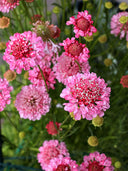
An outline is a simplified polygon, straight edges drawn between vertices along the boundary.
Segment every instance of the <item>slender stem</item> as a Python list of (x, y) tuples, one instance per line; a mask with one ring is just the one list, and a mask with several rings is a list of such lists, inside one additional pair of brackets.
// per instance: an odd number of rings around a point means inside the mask
[(41, 73), (42, 77), (44, 81), (47, 92), (48, 92), (48, 88), (46, 82), (44, 75), (39, 65), (38, 66), (38, 67)]
[[(0, 163), (3, 164), (3, 159), (2, 146), (3, 142), (2, 138), (2, 134), (1, 133), (2, 133), (1, 128), (1, 120), (0, 118)], [(2, 167), (1, 170), (2, 171), (3, 169), (2, 168), (4, 167), (0, 166)]]
[(6, 111), (4, 111), (5, 114), (8, 119), (13, 126), (17, 131), (18, 132), (19, 132), (16, 126), (12, 121), (8, 115)]
[(81, 67), (78, 61), (76, 59), (75, 62), (76, 62), (78, 66), (80, 71), (82, 71), (81, 68)]
[(22, 33), (24, 30), (23, 26), (22, 25), (21, 20), (20, 20), (16, 11), (16, 9), (13, 9), (14, 14), (16, 17), (17, 21), (18, 21), (21, 28)]
[(29, 17), (29, 18), (31, 22), (31, 16), (29, 12), (28, 8), (24, 0), (22, 0), (22, 3), (24, 7), (28, 17)]
[(70, 115), (69, 114), (61, 124), (61, 126), (64, 125), (65, 122), (69, 119)]
[(96, 26), (97, 20), (98, 18), (100, 13), (102, 2), (102, 0), (100, 0), (99, 5), (99, 6), (96, 18), (94, 26), (95, 24)]
[(47, 21), (47, 0), (45, 0), (45, 17)]

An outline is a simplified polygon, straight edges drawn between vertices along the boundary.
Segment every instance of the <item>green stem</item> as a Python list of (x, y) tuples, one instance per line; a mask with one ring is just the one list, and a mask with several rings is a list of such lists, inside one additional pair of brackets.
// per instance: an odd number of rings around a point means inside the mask
[(13, 9), (14, 14), (16, 17), (17, 21), (18, 21), (21, 28), (22, 33), (24, 30), (23, 26), (20, 19), (19, 19), (18, 15), (16, 11), (16, 9)]
[(47, 0), (45, 0), (45, 18), (47, 21)]
[(61, 126), (64, 125), (65, 122), (69, 119), (70, 115), (69, 114), (61, 124)]
[(81, 67), (78, 61), (76, 59), (75, 62), (76, 62), (78, 66), (80, 71), (82, 72)]
[(16, 126), (12, 121), (8, 115), (6, 111), (4, 111), (5, 114), (8, 119), (13, 126), (17, 131), (18, 133), (19, 131)]
[(31, 16), (29, 12), (28, 8), (24, 0), (21, 0), (24, 7), (27, 15), (31, 22)]
[(96, 18), (94, 26), (95, 24), (96, 26), (97, 20), (98, 18), (100, 13), (102, 2), (102, 0), (100, 0), (99, 5), (99, 6)]
[(44, 75), (39, 65), (38, 66), (38, 67), (41, 73), (42, 77), (44, 81), (47, 92), (48, 92), (48, 88), (46, 82)]

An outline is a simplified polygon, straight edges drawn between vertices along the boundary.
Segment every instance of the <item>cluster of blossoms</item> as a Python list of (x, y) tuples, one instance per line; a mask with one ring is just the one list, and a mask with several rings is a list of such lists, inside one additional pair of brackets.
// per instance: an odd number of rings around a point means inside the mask
[(59, 143), (58, 140), (52, 140), (48, 141), (44, 141), (43, 146), (42, 145), (39, 149), (39, 153), (37, 155), (38, 162), (39, 162), (43, 170), (50, 171), (113, 171), (114, 169), (114, 167), (112, 165), (111, 158), (106, 156), (104, 153), (100, 154), (99, 152), (90, 153), (89, 156), (84, 156), (84, 160), (81, 164), (80, 166), (75, 162), (77, 161), (72, 160), (69, 154), (65, 144), (64, 142)]
[(1, 0), (0, 3), (0, 11), (4, 13), (8, 13), (9, 11), (15, 9), (13, 8), (17, 8), (15, 7), (19, 5), (19, 1), (21, 0)]
[(111, 34), (115, 34), (113, 35), (118, 36), (119, 34), (121, 40), (126, 34), (126, 39), (128, 42), (128, 12), (120, 12), (114, 15), (113, 16), (111, 19)]

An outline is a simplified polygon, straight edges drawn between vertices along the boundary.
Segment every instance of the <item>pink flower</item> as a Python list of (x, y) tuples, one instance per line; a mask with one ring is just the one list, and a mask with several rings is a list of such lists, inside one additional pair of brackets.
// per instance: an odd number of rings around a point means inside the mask
[(53, 158), (50, 163), (47, 169), (49, 171), (78, 171), (78, 164), (77, 166), (76, 161), (73, 160), (69, 157), (65, 157), (61, 156), (58, 158)]
[(79, 62), (87, 62), (87, 61), (90, 56), (88, 53), (89, 53), (89, 51), (87, 47), (84, 47), (87, 45), (78, 42), (73, 36), (71, 39), (71, 41), (68, 37), (67, 39), (63, 41), (64, 42), (59, 44), (62, 46), (64, 46), (65, 52), (66, 55), (73, 58), (73, 59), (78, 61)]
[(44, 141), (43, 146), (42, 145), (39, 149), (40, 153), (37, 154), (37, 157), (38, 161), (40, 164), (42, 168), (43, 169), (47, 171), (48, 171), (47, 169), (52, 159), (57, 158), (61, 157), (59, 156), (69, 157), (69, 155), (68, 151), (64, 142), (60, 142), (60, 144), (58, 140), (51, 140), (49, 141)]
[(89, 72), (90, 68), (88, 61), (86, 62), (82, 62), (78, 64), (81, 66), (77, 66), (79, 65), (71, 58), (64, 53), (62, 53), (62, 54), (57, 60), (57, 64), (55, 64), (54, 68), (53, 66), (53, 70), (55, 73), (56, 77), (58, 81), (64, 83), (65, 85), (67, 81), (66, 81), (69, 76), (71, 76), (76, 75), (76, 74), (81, 72), (86, 73), (84, 72)]
[(34, 67), (37, 63), (38, 62), (43, 58), (45, 54), (44, 51), (44, 47), (45, 47), (43, 42), (41, 38), (42, 37), (37, 37), (36, 34), (30, 31), (19, 34), (21, 33), (16, 33), (12, 36), (10, 37), (10, 41), (8, 41), (6, 50), (5, 51), (3, 58), (10, 66), (11, 71), (12, 70), (16, 69), (16, 71), (19, 75), (21, 73), (22, 69), (27, 70), (31, 69), (30, 68), (30, 67)]
[(13, 89), (13, 87), (11, 86), (9, 86), (9, 84), (7, 80), (5, 79), (0, 78), (0, 112), (3, 111), (6, 106), (6, 104), (10, 104), (11, 100), (10, 102), (10, 97), (11, 99), (10, 93)]
[(82, 12), (78, 12), (78, 14), (76, 20), (74, 16), (70, 17), (70, 20), (65, 23), (68, 25), (74, 24), (72, 25), (74, 25), (74, 29), (75, 37), (78, 38), (79, 38), (79, 36), (85, 37), (88, 36), (93, 36), (91, 35), (97, 31), (95, 27), (91, 24), (93, 24), (93, 21), (91, 19), (91, 15), (89, 15), (87, 10), (86, 10)]
[(105, 79), (100, 79), (100, 77), (97, 77), (95, 73), (87, 73), (81, 74), (83, 73), (79, 73), (73, 76), (70, 76), (67, 80), (66, 89), (65, 87), (60, 95), (60, 97), (64, 98), (65, 100), (69, 100), (69, 103), (64, 103), (65, 107), (64, 108), (66, 111), (73, 112), (75, 119), (76, 120), (80, 120), (82, 116), (83, 120), (85, 117), (87, 120), (91, 120), (97, 116), (98, 114), (101, 118), (104, 114), (104, 111), (110, 107), (109, 104), (109, 98), (111, 89), (108, 87), (106, 87), (107, 85), (104, 80)]
[(84, 161), (80, 166), (79, 171), (93, 171), (91, 170), (96, 171), (114, 171), (114, 167), (112, 165), (111, 158), (106, 156), (104, 153), (100, 154), (99, 152), (93, 152), (95, 153), (90, 153), (89, 156), (84, 156)]
[(120, 20), (120, 18), (123, 16), (128, 17), (128, 12), (120, 12), (112, 16), (111, 21), (111, 34), (113, 34), (117, 37), (119, 34), (121, 40), (125, 35), (126, 33), (126, 39), (128, 42), (128, 19), (125, 23), (121, 23)]
[[(57, 135), (59, 130), (60, 130), (60, 127), (61, 123), (56, 122), (54, 123), (53, 121), (49, 121), (49, 122), (46, 126), (46, 127), (48, 134), (55, 135)], [(55, 126), (56, 124), (56, 128)]]
[(128, 88), (128, 75), (124, 75), (124, 77), (123, 75), (120, 81), (120, 85), (121, 83), (124, 88), (126, 88), (124, 87)]
[(13, 8), (17, 8), (15, 7), (19, 5), (19, 1), (21, 0), (0, 0), (0, 11), (4, 13), (8, 13), (9, 11), (15, 9)]
[(40, 119), (42, 115), (45, 115), (49, 112), (51, 99), (49, 97), (48, 93), (46, 91), (45, 87), (38, 86), (32, 85), (28, 85), (30, 86), (24, 86), (19, 94), (17, 94), (15, 104), (15, 106), (19, 112), (21, 118), (27, 119), (35, 121)]
[[(43, 65), (41, 66), (40, 67), (43, 73), (44, 77), (44, 78), (49, 89), (51, 88), (54, 89), (54, 84), (56, 83), (55, 78), (55, 76), (53, 72), (50, 67), (44, 66)], [(29, 70), (29, 79), (34, 85), (45, 86), (45, 83), (43, 79), (40, 71), (38, 67), (34, 67), (34, 68), (33, 70)]]

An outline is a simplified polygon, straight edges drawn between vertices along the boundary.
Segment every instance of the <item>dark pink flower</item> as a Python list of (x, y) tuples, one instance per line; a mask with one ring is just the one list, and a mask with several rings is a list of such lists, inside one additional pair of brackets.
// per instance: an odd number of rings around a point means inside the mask
[(9, 11), (15, 9), (13, 8), (17, 8), (15, 7), (19, 5), (19, 1), (21, 0), (0, 0), (0, 11), (4, 13), (8, 13)]
[[(60, 127), (61, 123), (56, 122), (54, 123), (53, 121), (49, 121), (49, 122), (46, 126), (46, 127), (48, 134), (55, 135), (57, 135), (59, 130), (60, 130)], [(55, 127), (55, 125), (56, 125), (56, 126)]]

